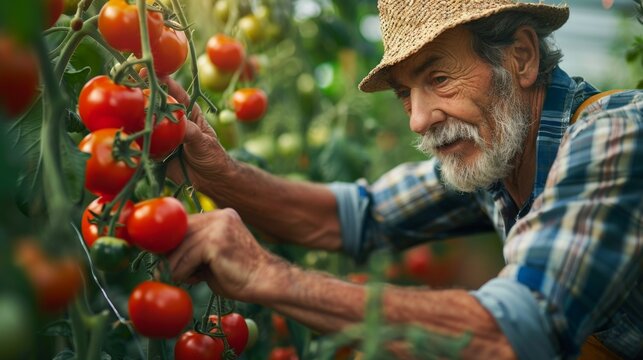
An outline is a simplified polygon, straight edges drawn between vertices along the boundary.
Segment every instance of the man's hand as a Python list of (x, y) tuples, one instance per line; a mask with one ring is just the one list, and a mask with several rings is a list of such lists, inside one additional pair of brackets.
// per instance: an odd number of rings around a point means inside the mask
[(187, 234), (180, 246), (169, 255), (170, 269), (176, 281), (183, 282), (206, 281), (212, 290), (226, 297), (249, 302), (258, 302), (270, 296), (279, 280), (288, 274), (289, 264), (262, 248), (241, 220), (238, 214), (233, 209), (223, 209), (190, 216)]
[[(184, 140), (183, 158), (187, 168), (190, 179), (197, 189), (203, 188), (208, 181), (224, 174), (232, 162), (219, 142), (216, 134), (212, 128), (207, 122), (198, 104), (195, 104), (190, 115), (190, 121), (187, 122), (186, 133)], [(169, 94), (174, 97), (177, 101), (187, 107), (190, 101), (190, 97), (187, 93), (177, 82), (167, 77), (160, 80), (168, 85)], [(177, 158), (168, 165), (168, 177), (177, 183), (182, 183), (184, 178)]]

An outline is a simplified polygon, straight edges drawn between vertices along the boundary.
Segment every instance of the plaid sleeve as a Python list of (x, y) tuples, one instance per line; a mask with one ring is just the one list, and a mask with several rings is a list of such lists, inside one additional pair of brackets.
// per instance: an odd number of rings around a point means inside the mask
[[(340, 212), (340, 217), (344, 247), (358, 262), (363, 261), (370, 252), (378, 248), (387, 247), (397, 249), (403, 249), (422, 242), (493, 230), (491, 222), (473, 195), (459, 193), (447, 190), (440, 180), (437, 160), (432, 160), (403, 164), (386, 173), (372, 185), (362, 182), (353, 185), (353, 191), (347, 192), (345, 188), (342, 192), (351, 196), (337, 196), (339, 187), (334, 186)], [(347, 207), (348, 202), (355, 204)], [(355, 218), (354, 213), (361, 214)]]
[[(576, 354), (585, 338), (605, 323), (618, 307), (641, 290), (635, 287), (642, 275), (643, 219), (643, 94), (614, 97), (604, 111), (591, 114), (569, 128), (547, 180), (544, 191), (536, 200), (530, 212), (514, 226), (507, 239), (504, 251), (507, 264), (499, 276), (517, 281), (529, 288), (536, 295), (541, 311), (550, 323), (561, 351), (565, 354)], [(619, 99), (627, 99), (629, 103), (621, 104)]]

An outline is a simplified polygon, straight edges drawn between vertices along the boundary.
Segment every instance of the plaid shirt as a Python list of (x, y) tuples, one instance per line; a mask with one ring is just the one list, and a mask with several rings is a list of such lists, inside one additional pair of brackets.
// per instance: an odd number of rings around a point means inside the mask
[[(643, 280), (642, 254), (643, 238), (643, 91), (627, 91), (606, 97), (589, 106), (574, 125), (568, 124), (573, 112), (584, 100), (599, 91), (579, 78), (572, 78), (557, 67), (548, 88), (537, 137), (537, 169), (531, 198), (521, 209), (517, 207), (500, 181), (489, 189), (467, 194), (447, 190), (441, 182), (439, 162), (435, 160), (400, 165), (370, 185), (362, 181), (355, 184), (333, 184), (331, 188), (337, 196), (345, 250), (359, 261), (364, 260), (370, 251), (383, 247), (401, 249), (423, 242), (465, 235), (494, 229), (503, 237), (506, 265), (497, 278), (507, 283), (516, 283), (528, 290), (538, 314), (539, 331), (545, 332), (557, 356), (575, 356), (587, 336), (594, 333), (607, 346), (622, 356), (630, 358), (643, 358)], [(498, 293), (494, 295), (508, 307), (528, 299)], [(511, 329), (506, 320), (492, 311), (506, 335)], [(483, 287), (476, 296), (482, 298), (495, 289)], [(527, 350), (517, 351), (519, 357), (534, 358)]]

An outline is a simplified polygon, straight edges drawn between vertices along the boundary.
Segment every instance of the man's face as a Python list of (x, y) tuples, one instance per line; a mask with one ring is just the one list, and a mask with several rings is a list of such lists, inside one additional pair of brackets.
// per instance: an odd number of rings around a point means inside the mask
[(472, 48), (469, 32), (458, 27), (445, 33), (415, 55), (393, 68), (391, 74), (391, 85), (402, 101), (409, 116), (411, 130), (421, 135), (417, 147), (429, 155), (434, 155), (440, 160), (443, 178), (448, 185), (460, 191), (469, 192), (486, 187), (510, 174), (516, 155), (520, 153), (529, 127), (529, 107), (521, 100), (510, 73), (502, 68), (494, 69), (478, 57)]

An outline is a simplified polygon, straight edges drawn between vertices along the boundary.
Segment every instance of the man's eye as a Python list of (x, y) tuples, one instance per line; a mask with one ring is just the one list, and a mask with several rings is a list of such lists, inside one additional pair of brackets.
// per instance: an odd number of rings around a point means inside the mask
[(437, 76), (433, 78), (433, 82), (436, 84), (441, 84), (447, 81), (449, 79), (445, 76)]

